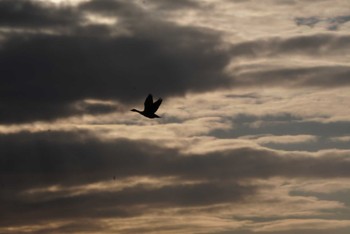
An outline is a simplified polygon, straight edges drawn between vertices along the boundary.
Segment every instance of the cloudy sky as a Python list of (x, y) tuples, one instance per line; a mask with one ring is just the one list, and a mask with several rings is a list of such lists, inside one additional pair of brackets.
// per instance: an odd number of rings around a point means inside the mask
[[(7, 234), (41, 233), (124, 234), (154, 233), (177, 234), (324, 234), (328, 233), (345, 234), (350, 231), (350, 0), (71, 0), (0, 0), (0, 233)], [(163, 118), (151, 120), (129, 110), (133, 108), (142, 109), (144, 100), (149, 93), (164, 99), (158, 113)]]

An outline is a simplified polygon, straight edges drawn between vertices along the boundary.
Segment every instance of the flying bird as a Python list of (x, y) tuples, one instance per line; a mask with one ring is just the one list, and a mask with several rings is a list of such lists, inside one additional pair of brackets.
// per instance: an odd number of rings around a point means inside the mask
[(153, 98), (151, 94), (149, 94), (146, 99), (144, 103), (144, 110), (142, 111), (140, 111), (136, 109), (132, 109), (131, 111), (140, 113), (142, 115), (149, 118), (159, 118), (161, 117), (155, 114), (155, 113), (158, 109), (161, 104), (162, 100), (160, 97), (156, 102), (153, 102)]

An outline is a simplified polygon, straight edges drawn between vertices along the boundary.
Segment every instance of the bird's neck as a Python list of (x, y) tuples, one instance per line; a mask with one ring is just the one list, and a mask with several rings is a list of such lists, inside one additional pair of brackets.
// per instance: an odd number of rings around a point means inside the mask
[(131, 111), (140, 113), (141, 114), (144, 112), (136, 109), (132, 109)]

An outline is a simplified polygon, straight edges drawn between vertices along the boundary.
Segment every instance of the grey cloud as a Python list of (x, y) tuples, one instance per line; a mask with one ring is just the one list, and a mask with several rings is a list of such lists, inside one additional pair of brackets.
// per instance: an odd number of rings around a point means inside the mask
[(121, 108), (115, 104), (99, 103), (92, 103), (86, 102), (82, 101), (84, 102), (78, 102), (75, 106), (75, 108), (77, 112), (77, 114), (81, 113), (82, 114), (92, 114), (90, 115), (104, 114), (118, 111), (122, 111), (122, 108)]
[[(28, 8), (27, 13), (33, 11), (33, 15), (43, 20), (28, 19), (24, 16), (18, 16), (18, 19), (25, 19), (33, 25), (44, 20), (48, 25), (68, 25), (69, 33), (53, 35), (18, 33), (20, 34), (8, 34), (0, 49), (0, 71), (3, 78), (0, 82), (0, 122), (5, 123), (31, 122), (37, 120), (51, 120), (78, 114), (71, 105), (87, 98), (100, 99), (116, 99), (128, 105), (132, 102), (142, 101), (149, 92), (164, 98), (189, 92), (201, 92), (220, 88), (261, 85), (301, 86), (305, 85), (326, 87), (333, 86), (348, 85), (349, 68), (345, 66), (279, 69), (271, 70), (263, 69), (257, 72), (245, 71), (238, 67), (231, 77), (223, 71), (232, 59), (243, 57), (250, 58), (268, 57), (295, 54), (314, 55), (319, 54), (345, 53), (350, 41), (348, 36), (337, 36), (328, 34), (297, 37), (284, 39), (278, 38), (248, 42), (233, 45), (229, 52), (217, 49), (222, 43), (220, 33), (192, 27), (179, 26), (145, 13), (142, 9), (132, 2), (106, 0), (85, 2), (74, 8), (53, 8), (45, 13), (46, 6), (27, 1), (23, 3)], [(113, 26), (99, 25), (78, 26), (77, 23), (84, 12), (92, 12), (104, 15), (118, 17), (118, 24)], [(3, 11), (10, 12), (18, 2), (4, 1)], [(112, 36), (117, 30), (128, 31), (127, 35)], [(168, 6), (172, 7), (170, 2), (162, 2)], [(67, 19), (59, 17), (61, 15), (67, 15)], [(61, 18), (64, 22), (55, 22)]]
[(124, 21), (127, 20), (136, 20), (142, 18), (148, 18), (145, 12), (138, 6), (132, 2), (130, 1), (103, 0), (94, 0), (90, 1), (84, 2), (78, 6), (78, 9), (89, 12), (99, 13), (100, 14), (110, 16), (118, 16), (122, 18), (120, 19)]
[[(305, 234), (328, 234), (332, 231), (337, 233), (338, 234), (345, 234), (349, 233), (349, 228), (345, 227), (346, 228), (338, 228), (323, 230), (315, 230), (306, 228), (304, 229), (298, 229), (297, 232)], [(296, 230), (278, 230), (278, 232), (276, 231), (259, 231), (260, 234), (276, 234), (274, 233), (283, 234), (295, 234), (296, 232)], [(258, 233), (256, 231), (242, 230), (238, 230), (233, 232), (231, 231), (226, 231), (216, 233), (218, 234), (233, 234), (231, 233), (238, 234), (254, 234)], [(265, 225), (263, 224), (265, 223), (261, 223), (261, 226)]]
[(242, 99), (258, 99), (259, 97), (260, 96), (256, 93), (250, 93), (246, 94), (242, 94), (242, 95), (237, 94), (233, 94), (225, 95), (225, 97), (235, 99), (235, 98)]
[[(132, 2), (128, 2), (115, 0), (93, 0), (88, 2), (87, 2), (80, 5), (80, 9), (89, 10), (89, 11), (98, 12), (102, 14), (112, 15), (117, 12), (125, 16), (133, 16), (137, 15), (139, 17), (144, 14), (144, 13), (141, 7), (137, 5)], [(175, 10), (193, 8), (200, 8), (201, 4), (198, 1), (186, 0), (170, 1), (172, 0), (139, 0), (140, 5), (148, 6), (147, 5), (155, 6), (157, 10)]]
[[(346, 65), (330, 65), (306, 66), (291, 66), (286, 63), (286, 66), (272, 68), (267, 65), (253, 65), (254, 70), (248, 66), (242, 66), (238, 65), (231, 70), (232, 82), (235, 86), (253, 86), (260, 85), (273, 86), (296, 87), (312, 86), (313, 87), (332, 87), (347, 86), (350, 84), (347, 77), (350, 73), (350, 67)], [(262, 58), (268, 59), (277, 57), (281, 59), (295, 55), (300, 55), (312, 57), (319, 56), (322, 58), (335, 55), (340, 56), (348, 52), (350, 36), (340, 36), (329, 34), (319, 34), (321, 35), (303, 36), (281, 39), (283, 38), (272, 38), (264, 40), (260, 40), (240, 43), (232, 46), (231, 52), (233, 60), (232, 65), (234, 65), (235, 59), (248, 59), (252, 60)]]
[(311, 27), (315, 26), (315, 25), (321, 21), (321, 19), (317, 17), (296, 17), (294, 20), (297, 25), (300, 26), (305, 25)]
[[(76, 134), (60, 132), (44, 132), (46, 133), (31, 134), (25, 133), (10, 135), (2, 135), (0, 149), (1, 156), (0, 172), (3, 179), (3, 188), (22, 188), (46, 186), (55, 184), (68, 185), (89, 183), (109, 179), (114, 175), (118, 177), (139, 176), (173, 176), (188, 179), (222, 180), (229, 179), (270, 177), (275, 176), (305, 176), (320, 177), (349, 176), (348, 164), (341, 155), (326, 156), (315, 158), (300, 154), (280, 155), (274, 151), (244, 148), (223, 152), (210, 153), (203, 155), (194, 155), (183, 157), (177, 150), (158, 147), (152, 144), (123, 140), (119, 140), (108, 142), (102, 142), (85, 133)], [(314, 170), (308, 168), (314, 166)]]
[[(33, 197), (29, 200), (24, 198), (18, 198), (9, 205), (5, 205), (5, 208), (0, 208), (8, 214), (0, 221), (0, 225), (11, 225), (11, 218), (16, 217), (16, 222), (21, 224), (48, 220), (53, 220), (77, 218), (82, 219), (96, 218), (129, 217), (143, 214), (155, 209), (178, 207), (184, 207), (188, 208), (196, 206), (202, 206), (213, 205), (232, 202), (240, 202), (250, 195), (256, 194), (254, 186), (244, 186), (233, 183), (227, 184), (204, 183), (195, 185), (176, 185), (166, 186), (159, 188), (149, 188), (142, 186), (137, 186), (129, 188), (116, 192), (108, 191), (98, 192), (72, 196), (62, 195), (53, 199), (47, 200), (40, 199), (44, 196), (49, 194), (42, 194), (37, 198)], [(36, 213), (34, 208), (40, 208), (40, 212)], [(65, 211), (70, 209), (70, 213)]]
[(161, 176), (174, 176), (195, 177), (202, 180), (200, 175), (186, 175), (189, 169), (183, 160), (188, 161), (176, 151), (140, 142), (132, 142), (122, 139), (110, 142), (101, 142), (85, 132), (76, 133), (52, 132), (33, 134), (24, 133), (12, 135), (1, 136), (0, 147), (1, 162), (0, 169), (1, 185), (0, 208), (1, 225), (6, 226), (10, 225), (42, 222), (46, 220), (69, 220), (74, 217), (80, 219), (116, 217), (126, 217), (140, 215), (150, 209), (165, 207), (186, 207), (218, 204), (228, 202), (239, 202), (247, 196), (255, 194), (255, 188), (238, 184), (234, 182), (222, 182), (205, 179), (203, 183), (191, 185), (170, 185), (159, 188), (150, 188), (143, 185), (139, 185), (115, 192), (95, 192), (73, 196), (66, 192), (47, 192), (31, 195), (21, 193), (31, 188), (61, 184), (62, 186), (83, 185), (91, 182), (110, 181), (114, 175), (118, 178), (140, 175)]
[(46, 28), (55, 27), (70, 26), (79, 22), (82, 21), (81, 15), (76, 12), (73, 8), (65, 7), (56, 7), (51, 4), (43, 4), (39, 2), (24, 0), (2, 0), (0, 3), (0, 26), (12, 27), (29, 28), (38, 28), (42, 27)]
[[(329, 134), (325, 134), (325, 136), (315, 136), (315, 139), (313, 140), (303, 142), (299, 142), (295, 143), (296, 142), (282, 143), (275, 143), (273, 142), (260, 144), (262, 145), (269, 148), (287, 151), (307, 151), (314, 152), (322, 150), (333, 149), (346, 150), (350, 150), (350, 146), (349, 141), (335, 141), (331, 138), (327, 136)], [(347, 130), (349, 127), (349, 123), (344, 123), (343, 125)]]
[[(156, 3), (159, 9), (170, 10), (188, 9), (195, 8), (197, 9), (201, 7), (201, 5), (198, 1), (186, 0), (173, 1), (169, 0), (168, 1), (160, 0), (152, 0), (149, 2)], [(144, 2), (147, 4), (147, 1)]]
[(346, 15), (344, 16), (339, 16), (331, 18), (328, 18), (327, 21), (328, 21), (330, 25), (328, 27), (329, 30), (338, 30), (340, 26), (350, 21), (350, 15)]
[[(346, 121), (331, 122), (325, 123), (313, 121), (307, 121), (300, 117), (287, 113), (283, 114), (277, 115), (266, 115), (261, 116), (249, 115), (242, 114), (237, 116), (232, 119), (233, 124), (238, 127), (231, 133), (235, 135), (230, 135), (230, 137), (237, 137), (247, 135), (263, 134), (284, 135), (311, 135), (328, 137), (341, 136), (347, 135), (350, 130), (350, 122)], [(252, 128), (251, 124), (257, 121), (263, 121), (263, 124), (257, 128)]]
[[(105, 224), (102, 223), (95, 219), (78, 219), (73, 222), (66, 224), (61, 225), (57, 227), (48, 227), (47, 228), (45, 224), (42, 225), (43, 229), (36, 231), (32, 231), (31, 234), (38, 234), (57, 233), (82, 233), (86, 232), (87, 233), (91, 233), (95, 232), (98, 233), (105, 228)], [(22, 234), (29, 233), (26, 231), (22, 232), (20, 231), (19, 230), (18, 234)]]
[[(258, 116), (241, 114), (231, 119), (234, 128), (230, 131), (216, 130), (210, 133), (211, 135), (222, 138), (235, 138), (247, 136), (257, 136), (272, 135), (276, 136), (295, 135), (312, 135), (318, 138), (314, 141), (299, 143), (267, 143), (263, 145), (273, 149), (278, 149), (292, 151), (296, 150), (307, 151), (317, 151), (325, 149), (350, 149), (349, 142), (344, 142), (334, 141), (331, 137), (347, 136), (350, 130), (350, 122), (346, 121), (341, 121), (324, 123), (320, 122), (303, 120), (302, 118), (286, 113), (285, 114), (275, 115)], [(258, 121), (262, 123), (259, 127), (253, 127), (253, 124)]]
[(74, 114), (70, 108), (70, 104), (86, 98), (103, 99), (116, 99), (129, 102), (142, 100), (147, 93), (153, 93), (158, 96), (166, 97), (172, 95), (181, 95), (189, 91), (203, 91), (223, 87), (229, 83), (229, 78), (222, 72), (229, 60), (229, 56), (225, 52), (216, 49), (217, 45), (221, 43), (219, 35), (190, 27), (185, 28), (166, 23), (161, 23), (149, 32), (135, 28), (134, 36), (109, 37), (105, 34), (98, 36), (94, 28), (88, 27), (83, 35), (56, 35), (12, 36), (0, 48), (0, 59), (2, 78), (0, 84), (1, 100), (0, 104), (1, 110), (0, 121), (4, 123), (25, 122), (37, 120), (49, 120)]
[(319, 137), (314, 141), (310, 141), (299, 143), (269, 143), (261, 144), (264, 146), (273, 149), (275, 149), (287, 151), (310, 151), (310, 152), (329, 149), (341, 149), (348, 150), (350, 149), (349, 142), (335, 142), (330, 140), (330, 139), (323, 137)]
[[(141, 175), (148, 174), (153, 162), (156, 165), (157, 154), (153, 153), (152, 146), (140, 143), (141, 150), (132, 146), (129, 141), (123, 140), (116, 142), (111, 142), (106, 144), (95, 139), (85, 132), (81, 132), (76, 134), (70, 133), (48, 131), (38, 134), (23, 133), (11, 135), (1, 136), (1, 170), (4, 177), (9, 176), (8, 182), (11, 182), (12, 175), (21, 175), (23, 179), (23, 184), (17, 184), (25, 186), (27, 182), (34, 183), (33, 185), (38, 186), (50, 184), (72, 184), (97, 181), (106, 178), (110, 178), (114, 175), (127, 176), (130, 174)], [(161, 153), (175, 155), (170, 151), (165, 150)], [(44, 178), (40, 177), (45, 174)], [(17, 147), (20, 143), (21, 147)]]
[[(239, 184), (240, 179), (253, 178), (267, 178), (276, 176), (289, 177), (317, 177), (322, 178), (349, 177), (350, 173), (348, 169), (350, 165), (346, 153), (330, 153), (314, 157), (299, 153), (280, 154), (273, 151), (249, 148), (244, 148), (200, 155), (182, 155), (178, 150), (163, 148), (149, 143), (119, 139), (111, 141), (100, 141), (87, 132), (47, 132), (31, 134), (24, 132), (19, 134), (0, 135), (0, 176), (1, 180), (0, 209), (1, 225), (6, 226), (18, 223), (34, 223), (45, 220), (66, 219), (73, 217), (77, 219), (85, 219), (107, 217), (125, 217), (141, 215), (149, 209), (167, 207), (186, 207), (241, 202), (248, 196), (254, 196), (258, 188)], [(22, 192), (29, 189), (54, 185), (60, 185), (68, 188), (73, 185), (84, 185), (94, 182), (111, 181), (113, 176), (119, 178), (135, 176), (167, 177), (172, 176), (181, 181), (196, 180), (199, 184), (180, 184), (168, 185), (159, 188), (149, 187), (141, 184), (119, 191), (111, 192), (94, 192), (72, 196), (68, 193), (48, 192), (25, 196)]]
[(317, 25), (318, 23), (323, 22), (327, 24), (327, 29), (330, 30), (338, 30), (340, 26), (350, 21), (350, 16), (348, 15), (344, 15), (342, 16), (338, 16), (326, 18), (311, 16), (313, 17), (297, 17), (294, 19), (295, 23), (299, 26), (305, 25), (311, 27), (313, 27)]
[[(4, 78), (1, 83), (1, 108), (2, 112), (1, 117), (2, 122), (20, 122), (38, 119), (51, 119), (69, 114), (68, 104), (85, 98), (106, 99), (117, 99), (125, 101), (143, 99), (145, 95), (152, 92), (159, 96), (167, 96), (177, 94), (182, 94), (189, 90), (200, 91), (222, 86), (228, 83), (228, 79), (221, 71), (228, 61), (228, 57), (224, 53), (212, 50), (218, 41), (216, 37), (210, 36), (200, 32), (179, 30), (178, 43), (168, 47), (168, 42), (153, 38), (95, 38), (55, 36), (42, 36), (24, 40), (15, 38), (3, 46), (0, 57), (0, 61), (3, 65), (2, 73)], [(195, 40), (199, 37), (206, 37), (206, 41), (199, 42)]]
[(255, 58), (264, 57), (289, 55), (293, 54), (298, 55), (307, 55), (311, 56), (320, 55), (329, 55), (339, 53), (349, 48), (350, 42), (350, 36), (346, 35), (322, 34), (314, 34), (316, 35), (298, 36), (287, 38), (277, 38), (277, 37), (247, 42), (240, 43), (232, 46), (231, 51), (233, 58), (238, 57), (242, 57)]
[(328, 87), (326, 88), (348, 86), (350, 83), (348, 77), (350, 73), (350, 67), (346, 66), (315, 66), (313, 67), (298, 67), (288, 68), (266, 69), (262, 69), (259, 71), (251, 71), (239, 72), (238, 74), (234, 75), (233, 82), (241, 86), (252, 86), (259, 85), (268, 86), (303, 87), (307, 86), (314, 87)]

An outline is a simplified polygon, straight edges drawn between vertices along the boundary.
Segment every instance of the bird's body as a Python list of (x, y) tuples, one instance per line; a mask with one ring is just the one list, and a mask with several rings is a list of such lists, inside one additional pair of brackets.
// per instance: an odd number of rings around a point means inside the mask
[(148, 118), (160, 118), (159, 116), (154, 113), (158, 110), (158, 109), (162, 101), (162, 99), (160, 98), (155, 102), (153, 102), (153, 98), (151, 94), (149, 94), (144, 103), (144, 110), (142, 111), (135, 109), (130, 110), (136, 112), (137, 112), (144, 116)]

